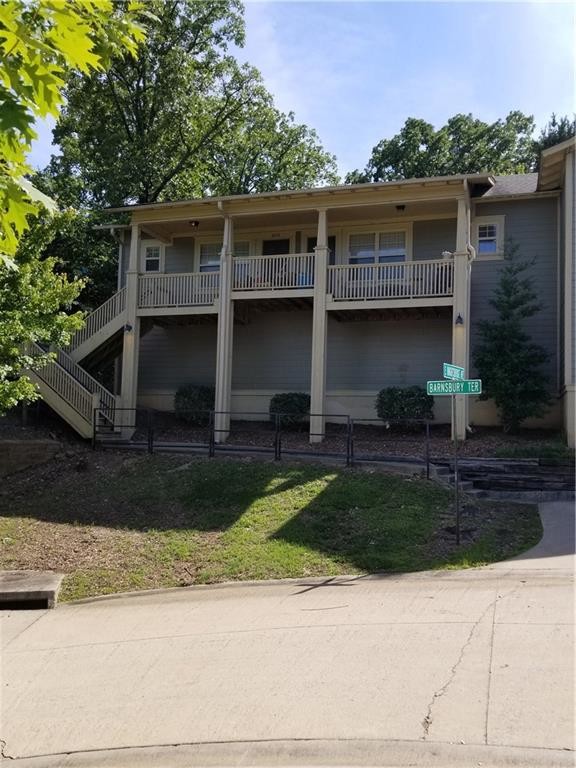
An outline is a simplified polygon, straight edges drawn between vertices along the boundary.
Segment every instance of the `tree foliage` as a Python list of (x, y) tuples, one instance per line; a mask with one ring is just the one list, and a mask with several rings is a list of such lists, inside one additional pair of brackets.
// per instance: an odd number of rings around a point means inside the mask
[(52, 239), (60, 226), (59, 218), (42, 211), (31, 223), (21, 240), (15, 256), (19, 269), (13, 269), (0, 264), (0, 414), (15, 405), (21, 400), (34, 400), (38, 395), (33, 384), (22, 372), (26, 368), (41, 368), (50, 358), (49, 353), (32, 358), (25, 346), (32, 341), (45, 346), (53, 344), (60, 346), (67, 344), (72, 334), (82, 326), (82, 312), (71, 312), (72, 306), (82, 287), (81, 280), (69, 280), (66, 274), (57, 272), (57, 259), (50, 257), (38, 259), (39, 252), (46, 252)]
[(504, 266), (500, 269), (500, 278), (493, 297), (489, 303), (497, 312), (497, 319), (492, 321), (484, 320), (478, 324), (479, 341), (474, 351), (474, 359), (478, 374), (484, 384), (481, 399), (493, 399), (499, 411), (504, 431), (516, 431), (526, 418), (542, 416), (551, 400), (542, 366), (548, 358), (546, 351), (532, 341), (524, 326), (527, 319), (537, 314), (541, 309), (532, 279), (526, 274), (533, 262), (517, 260), (518, 248), (515, 244), (507, 243)]
[(391, 138), (382, 140), (374, 147), (367, 165), (363, 171), (356, 170), (347, 175), (347, 183), (387, 181), (426, 177), (485, 172), (500, 174), (524, 173), (532, 170), (535, 163), (534, 144), (532, 137), (534, 126), (534, 119), (518, 111), (511, 111), (506, 118), (490, 124), (475, 118), (470, 114), (458, 114), (448, 120), (446, 125), (437, 130), (429, 123), (421, 119), (409, 118), (399, 133)]
[(302, 124), (296, 124), (293, 113), (284, 114), (275, 108), (269, 94), (260, 94), (260, 98), (247, 106), (234, 130), (224, 134), (207, 159), (203, 192), (218, 195), (248, 194), (286, 189), (299, 189), (327, 184), (337, 184), (339, 180), (335, 158), (324, 150), (315, 131)]
[(0, 254), (5, 264), (13, 265), (11, 258), (17, 250), (19, 237), (27, 228), (28, 217), (38, 210), (22, 180), (30, 170), (26, 158), (36, 135), (33, 126), (36, 119), (57, 115), (62, 102), (66, 75), (71, 70), (85, 73), (104, 70), (112, 55), (125, 50), (134, 52), (144, 33), (136, 23), (136, 15), (144, 10), (141, 3), (130, 2), (122, 7), (110, 0), (4, 0), (0, 6), (0, 50), (2, 54), (2, 67), (0, 71)]
[(36, 342), (45, 346), (65, 344), (82, 323), (82, 313), (69, 311), (83, 283), (55, 270), (58, 262), (53, 257), (41, 258), (60, 225), (41, 206), (42, 199), (24, 177), (31, 171), (26, 161), (35, 133), (33, 126), (36, 119), (57, 115), (62, 103), (65, 78), (71, 71), (103, 71), (112, 57), (122, 51), (134, 52), (144, 33), (135, 18), (145, 12), (142, 4), (130, 1), (121, 5), (108, 0), (4, 0), (0, 6), (0, 49), (2, 56), (0, 81), (0, 414), (21, 400), (37, 398), (35, 387), (21, 372), (27, 368), (43, 366), (50, 357), (48, 352), (32, 360), (26, 345)]
[(334, 159), (323, 151), (314, 132), (276, 111), (256, 69), (239, 63), (228, 51), (229, 44), (241, 45), (245, 34), (240, 0), (150, 0), (149, 5), (157, 20), (147, 26), (147, 39), (134, 59), (116, 58), (107, 71), (75, 76), (68, 81), (66, 106), (54, 131), (54, 139), (61, 147), (61, 157), (53, 159), (49, 173), (71, 181), (80, 202), (88, 206), (116, 205), (190, 197), (215, 192), (260, 191), (297, 184), (308, 185), (334, 178)]
[(557, 118), (553, 112), (550, 120), (542, 130), (539, 137), (535, 142), (536, 164), (536, 168), (539, 168), (540, 160), (540, 153), (544, 150), (576, 136), (576, 117), (571, 118), (564, 116)]

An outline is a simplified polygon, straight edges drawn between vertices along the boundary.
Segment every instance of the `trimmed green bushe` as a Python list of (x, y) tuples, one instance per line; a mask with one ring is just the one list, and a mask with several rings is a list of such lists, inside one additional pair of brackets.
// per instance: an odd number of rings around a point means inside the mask
[(390, 387), (382, 389), (378, 394), (375, 405), (378, 417), (385, 421), (433, 420), (433, 397), (428, 395), (423, 387), (415, 385), (408, 387)]
[(207, 386), (190, 384), (186, 384), (179, 387), (174, 398), (174, 409), (179, 418), (189, 424), (197, 426), (204, 426), (208, 424), (209, 418), (209, 412), (214, 409), (215, 395), (215, 388), (211, 386)]
[(310, 397), (307, 393), (299, 392), (290, 392), (286, 393), (278, 393), (271, 398), (269, 408), (270, 418), (274, 423), (277, 414), (281, 414), (280, 419), (281, 427), (294, 426), (301, 423), (305, 417), (309, 415), (310, 407)]

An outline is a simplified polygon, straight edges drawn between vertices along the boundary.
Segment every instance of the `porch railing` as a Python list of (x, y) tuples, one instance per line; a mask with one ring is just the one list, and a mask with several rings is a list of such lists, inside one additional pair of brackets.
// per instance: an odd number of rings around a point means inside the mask
[(183, 307), (212, 305), (219, 295), (219, 272), (200, 272), (198, 273), (186, 273), (139, 276), (138, 303), (138, 308)]
[(312, 288), (314, 284), (314, 254), (308, 253), (242, 258), (234, 258), (233, 285), (233, 290), (248, 291), (283, 289)]
[(453, 262), (444, 260), (431, 260), (388, 264), (337, 265), (328, 267), (328, 291), (336, 301), (408, 298), (447, 297), (453, 295)]
[(84, 327), (75, 334), (72, 339), (66, 350), (69, 351), (76, 349), (88, 339), (115, 319), (119, 315), (124, 312), (126, 305), (126, 288), (122, 288), (85, 318), (85, 322)]

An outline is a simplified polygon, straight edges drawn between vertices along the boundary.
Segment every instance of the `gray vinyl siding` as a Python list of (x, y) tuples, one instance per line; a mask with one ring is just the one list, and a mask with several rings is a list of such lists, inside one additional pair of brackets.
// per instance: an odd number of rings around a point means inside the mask
[(122, 250), (119, 267), (120, 277), (120, 287), (124, 287), (126, 284), (126, 272), (128, 268), (130, 245), (130, 236), (128, 235), (122, 247), (121, 252)]
[(139, 360), (139, 390), (173, 390), (186, 383), (202, 385), (213, 385), (215, 380), (217, 327), (214, 323), (178, 327), (180, 326), (164, 328), (156, 326), (142, 338)]
[[(447, 318), (390, 321), (340, 322), (329, 316), (327, 363), (327, 390), (372, 391), (387, 386), (425, 385), (426, 379), (440, 377), (441, 363), (451, 358), (451, 320)], [(255, 390), (310, 391), (312, 313), (307, 311), (289, 312), (270, 312), (255, 314), (245, 325), (235, 324), (234, 332), (232, 390)], [(139, 391), (173, 390), (184, 383), (213, 384), (215, 376), (216, 342), (216, 324), (165, 328), (156, 327), (141, 340)]]
[(295, 311), (293, 312), (270, 312), (255, 314), (246, 325), (235, 325), (232, 378), (232, 388), (241, 390), (246, 389), (271, 389), (309, 391), (311, 372), (311, 349), (312, 311)]
[(437, 220), (421, 221), (414, 222), (413, 229), (413, 260), (429, 260), (440, 259), (443, 251), (448, 251), (453, 252), (456, 247), (456, 219), (441, 219)]
[(560, 217), (559, 238), (560, 268), (559, 278), (562, 288), (559, 293), (559, 305), (558, 310), (561, 321), (559, 344), (559, 359), (558, 363), (559, 377), (559, 386), (563, 387), (565, 371), (564, 373), (565, 357), (564, 353), (565, 347), (565, 338), (567, 330), (564, 326), (564, 317), (565, 301), (564, 288), (566, 269), (565, 262), (566, 258), (565, 243), (565, 192), (563, 191), (560, 195), (558, 202), (558, 216)]
[(188, 237), (186, 238), (175, 238), (172, 246), (166, 246), (165, 253), (165, 273), (174, 273), (191, 272), (195, 271), (194, 266), (194, 237)]
[[(191, 272), (195, 271), (194, 258), (194, 237), (188, 237), (186, 238), (175, 238), (173, 244), (165, 246), (165, 273), (172, 273)], [(124, 286), (126, 282), (125, 276), (128, 267), (130, 247), (130, 233), (127, 233), (125, 242), (122, 248), (122, 255), (119, 266), (120, 276), (120, 287)], [(142, 243), (145, 244), (149, 238), (142, 238)], [(139, 261), (138, 267), (141, 271), (141, 262)]]
[[(525, 327), (535, 343), (543, 346), (550, 356), (544, 368), (552, 391), (557, 391), (559, 384), (557, 366), (558, 342), (558, 304), (557, 245), (556, 199), (548, 198), (477, 205), (476, 216), (505, 215), (505, 238), (519, 245), (518, 259), (535, 261), (528, 273), (532, 279), (543, 309), (534, 316), (526, 320)], [(491, 320), (496, 318), (497, 312), (488, 304), (498, 283), (502, 261), (484, 261), (478, 258), (472, 265), (471, 294), (471, 349), (472, 375), (474, 375), (473, 354), (478, 337), (477, 332), (479, 320)]]
[[(572, 332), (571, 334), (573, 347), (576, 347), (576, 214), (573, 213), (572, 220), (571, 245), (570, 253), (572, 260), (572, 284), (571, 288), (572, 292), (572, 316), (570, 321), (572, 325)], [(576, 202), (576, 152), (572, 150), (569, 160), (572, 164), (573, 168), (572, 179), (573, 184), (572, 195), (572, 200)], [(576, 383), (576, 350), (572, 348), (572, 360), (571, 383)]]
[(426, 380), (440, 378), (442, 361), (451, 359), (451, 320), (447, 318), (429, 319), (414, 318), (396, 321), (341, 322), (331, 319), (328, 326), (327, 390), (378, 390), (387, 386), (398, 386), (425, 385)]

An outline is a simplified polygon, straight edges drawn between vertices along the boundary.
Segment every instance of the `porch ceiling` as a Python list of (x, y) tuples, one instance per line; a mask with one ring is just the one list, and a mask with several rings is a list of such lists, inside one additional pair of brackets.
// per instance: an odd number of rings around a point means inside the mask
[(339, 322), (391, 321), (400, 321), (410, 319), (433, 319), (444, 318), (448, 321), (452, 322), (452, 308), (448, 306), (437, 306), (433, 307), (402, 307), (371, 309), (362, 309), (330, 312), (330, 316)]
[[(456, 219), (457, 211), (456, 200), (441, 200), (439, 201), (420, 201), (401, 203), (390, 202), (328, 209), (328, 229), (365, 222), (380, 223), (384, 221), (400, 223), (411, 220), (452, 216)], [(235, 219), (235, 233), (269, 231), (276, 229), (315, 230), (317, 226), (318, 214), (316, 210), (301, 210), (299, 211), (273, 212), (241, 216)], [(169, 242), (173, 237), (215, 235), (223, 235), (223, 218), (211, 216), (204, 218), (141, 222), (143, 230), (150, 235)]]

